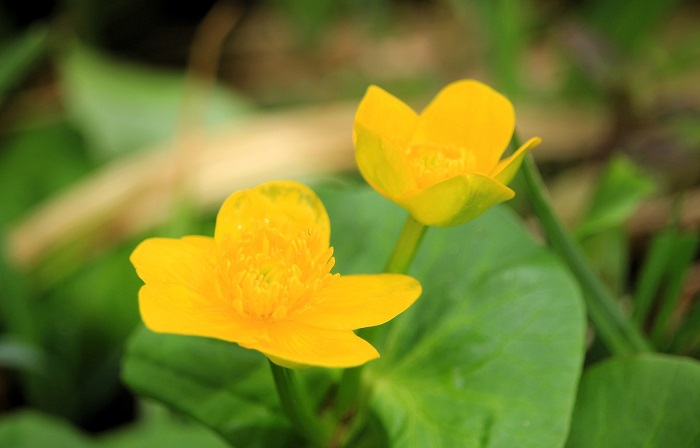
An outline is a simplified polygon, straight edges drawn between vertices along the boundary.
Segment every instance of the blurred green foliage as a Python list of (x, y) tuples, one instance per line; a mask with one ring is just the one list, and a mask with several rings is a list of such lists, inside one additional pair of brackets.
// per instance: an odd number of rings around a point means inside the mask
[(0, 67), (0, 105), (4, 102), (8, 93), (20, 83), (26, 75), (45, 54), (47, 48), (48, 30), (43, 26), (34, 26), (13, 38), (0, 47), (0, 59), (3, 63)]
[[(202, 94), (196, 90), (187, 92), (195, 87), (187, 83), (197, 83), (196, 79), (187, 80), (181, 73), (144, 67), (116, 59), (83, 45), (76, 45), (64, 54), (61, 63), (62, 84), (66, 90), (66, 106), (73, 121), (78, 124), (91, 149), (98, 159), (112, 157), (151, 145), (171, 140), (181, 126), (190, 125), (185, 121), (185, 108), (192, 95)], [(247, 115), (251, 112), (251, 106), (231, 91), (217, 86), (204, 99), (206, 108), (201, 124), (208, 130)]]
[(69, 186), (95, 168), (97, 164), (89, 157), (83, 135), (66, 119), (54, 119), (46, 118), (33, 123), (29, 123), (5, 135), (0, 156), (0, 201), (4, 205), (0, 218), (5, 225), (15, 222), (24, 216), (28, 210), (53, 194)]
[(582, 378), (569, 440), (566, 448), (615, 448), (623, 446), (647, 447), (695, 446), (700, 438), (696, 424), (698, 413), (696, 404), (700, 398), (700, 364), (687, 359), (658, 355), (647, 355), (637, 358), (621, 358), (604, 361), (586, 371)]
[(587, 254), (592, 264), (598, 268), (599, 273), (617, 295), (624, 292), (628, 276), (630, 247), (625, 228), (626, 223), (643, 199), (648, 198), (655, 188), (654, 183), (650, 177), (641, 171), (631, 162), (622, 156), (617, 156), (608, 162), (599, 179), (581, 220), (573, 230), (579, 243)]

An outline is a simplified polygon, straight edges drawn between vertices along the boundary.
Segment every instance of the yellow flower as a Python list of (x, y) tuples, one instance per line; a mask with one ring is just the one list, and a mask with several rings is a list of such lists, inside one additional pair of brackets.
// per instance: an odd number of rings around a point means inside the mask
[(507, 99), (486, 85), (474, 80), (462, 80), (449, 85), (442, 90), (420, 115), (394, 96), (375, 86), (370, 86), (356, 113), (353, 136), (357, 164), (362, 175), (373, 188), (408, 211), (417, 221), (425, 225), (444, 227), (458, 225), (475, 218), (494, 205), (512, 198), (515, 194), (507, 185), (515, 175), (527, 151), (540, 143), (539, 137), (532, 138), (507, 159), (500, 160), (514, 132), (515, 117), (512, 105)]
[(214, 237), (189, 236), (179, 239), (153, 238), (143, 241), (133, 252), (130, 259), (144, 283), (139, 293), (140, 312), (145, 324), (151, 331), (209, 337), (235, 342), (243, 347), (260, 351), (277, 364), (287, 367), (310, 365), (330, 367), (348, 367), (360, 365), (379, 356), (375, 348), (353, 333), (353, 329), (383, 324), (408, 308), (421, 294), (419, 281), (407, 276), (390, 274), (341, 276), (330, 272), (334, 265), (333, 250), (329, 245), (330, 223), (324, 206), (312, 190), (296, 182), (278, 181), (235, 193), (225, 201), (218, 214)]

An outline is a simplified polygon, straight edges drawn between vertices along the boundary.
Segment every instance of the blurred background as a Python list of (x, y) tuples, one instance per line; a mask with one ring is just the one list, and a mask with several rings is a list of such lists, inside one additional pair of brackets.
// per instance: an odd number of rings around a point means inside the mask
[[(520, 136), (544, 138), (534, 155), (548, 183), (555, 206), (600, 274), (660, 350), (697, 357), (700, 353), (700, 263), (698, 259), (698, 229), (700, 221), (700, 1), (684, 0), (341, 0), (193, 1), (1, 0), (0, 17), (0, 437), (24, 425), (53, 446), (64, 436), (71, 446), (97, 440), (104, 446), (193, 446), (221, 446), (217, 438), (186, 425), (157, 406), (139, 401), (119, 381), (120, 358), (129, 334), (138, 324), (137, 293), (140, 283), (127, 257), (143, 237), (212, 233), (215, 210), (229, 193), (270, 179), (289, 178), (342, 185), (361, 183), (354, 167), (351, 133), (354, 110), (368, 85), (377, 84), (420, 110), (446, 83), (473, 77), (493, 86), (514, 101)], [(510, 203), (537, 232), (523, 193)]]

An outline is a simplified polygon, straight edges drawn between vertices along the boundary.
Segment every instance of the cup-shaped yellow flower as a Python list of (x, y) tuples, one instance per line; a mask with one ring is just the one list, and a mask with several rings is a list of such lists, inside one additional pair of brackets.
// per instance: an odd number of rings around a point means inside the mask
[(287, 367), (310, 365), (330, 367), (348, 367), (360, 365), (379, 356), (375, 348), (354, 334), (354, 329), (383, 324), (408, 308), (421, 294), (421, 285), (410, 276), (387, 274), (342, 276), (330, 273), (334, 263), (333, 250), (330, 246), (330, 225), (327, 213), (319, 198), (307, 187), (293, 181), (277, 181), (234, 193), (226, 200), (218, 213), (214, 237), (188, 236), (180, 239), (154, 238), (145, 240), (135, 249), (130, 258), (144, 284), (139, 293), (140, 312), (145, 325), (153, 331), (215, 338), (237, 343), (243, 347), (260, 351), (275, 363)]
[(425, 225), (444, 227), (458, 225), (475, 218), (494, 205), (512, 198), (515, 194), (507, 185), (515, 175), (527, 151), (541, 142), (537, 137), (530, 139), (511, 156), (500, 160), (510, 141), (515, 127), (515, 116), (513, 106), (505, 97), (482, 83), (472, 80), (461, 80), (446, 86), (419, 115), (402, 101), (376, 86), (370, 86), (360, 104), (355, 117), (353, 137), (357, 164), (362, 175), (373, 188), (408, 211), (417, 221)]

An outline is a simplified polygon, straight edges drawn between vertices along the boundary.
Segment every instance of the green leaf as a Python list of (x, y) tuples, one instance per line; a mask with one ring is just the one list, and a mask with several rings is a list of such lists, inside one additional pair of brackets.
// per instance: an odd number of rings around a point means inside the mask
[(567, 448), (671, 447), (678, 448), (700, 447), (700, 363), (691, 359), (659, 355), (640, 355), (636, 357), (610, 359), (587, 370), (582, 378), (575, 409)]
[(666, 273), (669, 260), (674, 256), (674, 247), (678, 239), (679, 234), (674, 225), (665, 229), (661, 232), (653, 236), (645, 259), (639, 274), (633, 301), (634, 305), (633, 312), (634, 319), (639, 327), (643, 328), (649, 318), (649, 314), (656, 295)]
[(8, 134), (2, 144), (0, 154), (0, 202), (2, 206), (0, 213), (0, 220), (4, 223), (14, 222), (21, 218), (30, 208), (58, 191), (70, 185), (83, 176), (92, 168), (92, 164), (87, 160), (83, 141), (80, 135), (65, 121), (52, 121), (47, 123), (45, 119), (43, 123), (21, 123), (22, 129)]
[(198, 425), (180, 421), (171, 420), (150, 424), (143, 424), (134, 426), (108, 434), (100, 438), (98, 448), (151, 448), (155, 447), (180, 448), (227, 448), (228, 446), (223, 440), (213, 433)]
[(54, 447), (87, 448), (93, 446), (88, 438), (63, 421), (31, 411), (24, 411), (4, 416), (0, 420), (0, 446), (4, 447), (21, 448)]
[(643, 173), (631, 162), (622, 156), (617, 156), (610, 161), (602, 174), (597, 188), (590, 202), (586, 213), (576, 230), (576, 236), (589, 261), (612, 291), (621, 294), (628, 275), (628, 256), (629, 248), (623, 226), (642, 200), (654, 190), (654, 184), (650, 177)]
[(651, 331), (651, 338), (657, 346), (663, 349), (667, 349), (673, 333), (674, 327), (678, 327), (674, 322), (674, 316), (683, 307), (681, 303), (687, 278), (693, 266), (698, 247), (700, 243), (700, 235), (690, 234), (679, 234), (674, 238), (673, 255), (668, 261), (664, 275), (665, 284), (660, 306)]
[[(573, 280), (557, 259), (536, 243), (506, 208), (496, 208), (467, 225), (448, 229), (429, 229), (411, 272), (423, 284), (424, 294), (409, 311), (395, 319), (379, 349), (382, 357), (369, 365), (366, 373), (374, 388), (372, 405), (384, 423), (392, 447), (450, 446), (471, 447), (561, 447), (565, 441), (584, 349), (584, 313), (579, 292)], [(376, 272), (387, 257), (405, 216), (404, 212), (371, 191), (349, 192), (329, 192), (322, 195), (333, 224), (332, 238), (338, 270), (342, 272)]]
[(579, 242), (582, 249), (586, 254), (588, 262), (594, 267), (603, 281), (609, 288), (614, 293), (619, 296), (623, 293), (628, 278), (629, 260), (629, 246), (627, 234), (623, 228), (612, 228), (593, 235), (590, 235)]
[[(62, 74), (66, 92), (67, 107), (95, 150), (102, 156), (113, 156), (120, 153), (171, 139), (178, 127), (183, 110), (183, 97), (187, 83), (183, 74), (146, 68), (115, 59), (82, 45), (75, 45), (62, 62)], [(217, 126), (248, 114), (251, 109), (247, 103), (221, 87), (216, 87), (205, 99), (205, 117), (192, 117), (205, 121), (195, 125)], [(201, 95), (201, 91), (194, 93)]]
[(618, 1), (597, 0), (586, 2), (588, 21), (605, 35), (621, 50), (628, 52), (641, 51), (645, 48), (644, 44), (649, 40), (653, 30), (668, 17), (679, 4), (681, 0), (622, 0)]
[(184, 421), (171, 418), (131, 426), (102, 435), (98, 438), (89, 437), (79, 431), (67, 422), (51, 416), (31, 411), (22, 411), (0, 418), (0, 446), (16, 448), (58, 447), (73, 448), (150, 448), (154, 447), (183, 448), (226, 448), (228, 445), (214, 434), (200, 426)]
[(695, 254), (700, 243), (700, 234), (686, 233), (679, 231), (677, 222), (673, 222), (670, 226), (652, 238), (649, 251), (640, 270), (639, 279), (635, 292), (634, 299), (633, 317), (640, 328), (649, 325), (651, 337), (657, 347), (664, 351), (673, 345), (674, 330), (681, 325), (676, 318), (684, 313), (678, 313), (685, 283), (695, 258)]
[(622, 226), (642, 200), (654, 191), (654, 184), (650, 177), (641, 171), (631, 162), (622, 156), (618, 156), (611, 160), (601, 177), (599, 184), (588, 207), (587, 213), (576, 230), (576, 234), (579, 240), (605, 230)]
[(141, 328), (131, 338), (123, 367), (123, 380), (139, 394), (156, 399), (174, 409), (192, 417), (220, 434), (234, 446), (250, 448), (283, 447), (296, 438), (279, 408), (272, 378), (266, 358), (259, 353), (222, 341), (204, 338), (157, 334)]
[(35, 25), (25, 31), (19, 36), (0, 47), (0, 60), (4, 61), (0, 66), (0, 105), (4, 102), (9, 91), (16, 87), (41, 58), (46, 52), (49, 34), (47, 26), (41, 25)]
[(8, 369), (20, 369), (35, 372), (40, 371), (43, 366), (44, 361), (42, 352), (35, 347), (23, 341), (11, 336), (4, 335), (0, 337), (0, 368)]
[(671, 352), (679, 354), (690, 354), (696, 358), (700, 358), (700, 331), (697, 330), (700, 328), (700, 303), (696, 302), (688, 312), (676, 333), (670, 349)]

